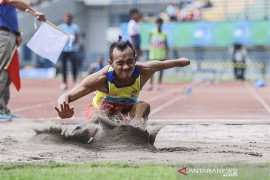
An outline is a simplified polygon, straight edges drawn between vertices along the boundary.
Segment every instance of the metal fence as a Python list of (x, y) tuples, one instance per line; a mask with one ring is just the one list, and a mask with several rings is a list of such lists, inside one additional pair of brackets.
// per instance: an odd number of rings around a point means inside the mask
[[(230, 80), (234, 79), (234, 75), (233, 71), (234, 67), (231, 56), (226, 52), (182, 52), (177, 50), (169, 51), (169, 58), (172, 59), (181, 57), (185, 57), (191, 60), (190, 66), (183, 68), (174, 68), (169, 70), (165, 70), (164, 74), (168, 77), (172, 77), (176, 78), (180, 80), (202, 80), (221, 81)], [(248, 52), (248, 57), (246, 60), (246, 79), (254, 80), (263, 78), (266, 79), (270, 79), (270, 52)], [(108, 64), (106, 60), (110, 58), (107, 52), (86, 52), (84, 60), (81, 68), (81, 72), (86, 72), (92, 63), (96, 63), (96, 57), (102, 55), (105, 60), (105, 64)], [(144, 52), (143, 57), (138, 61), (147, 61), (148, 57), (148, 52)]]

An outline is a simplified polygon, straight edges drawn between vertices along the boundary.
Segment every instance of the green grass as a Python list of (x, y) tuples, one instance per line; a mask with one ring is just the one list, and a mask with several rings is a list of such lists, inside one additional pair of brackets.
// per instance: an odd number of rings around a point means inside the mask
[[(34, 163), (10, 163), (0, 164), (0, 179), (7, 180), (11, 179), (18, 180), (46, 180), (50, 179), (59, 180), (64, 180), (68, 179), (75, 180), (94, 179), (103, 180), (108, 179), (113, 180), (126, 179), (131, 180), (144, 179), (146, 180), (151, 179), (155, 180), (186, 179), (196, 179), (200, 180), (217, 179), (244, 179), (242, 180), (251, 179), (270, 179), (270, 163), (260, 164), (194, 164), (181, 165), (167, 164), (141, 164), (117, 162), (118, 163), (104, 162), (93, 162), (86, 164), (78, 164), (56, 163), (32, 164)], [(225, 177), (221, 174), (194, 173), (190, 173), (190, 169), (237, 169), (237, 177)], [(177, 172), (179, 169), (187, 167), (187, 176), (181, 174)]]
[(112, 163), (108, 162), (104, 163), (96, 162), (86, 164), (67, 164), (55, 163), (35, 164), (27, 163), (19, 164), (15, 163), (11, 164), (4, 164), (0, 165), (0, 179), (6, 180), (10, 179), (23, 180), (27, 179), (32, 180), (47, 180), (51, 179), (58, 180), (64, 180), (68, 179), (75, 180), (81, 180), (96, 179), (101, 180), (108, 179), (112, 180), (127, 179), (131, 180), (140, 179), (175, 179), (176, 174), (175, 171), (175, 166), (167, 164), (161, 164), (157, 165), (151, 164), (142, 164), (124, 163), (120, 162), (116, 163)]

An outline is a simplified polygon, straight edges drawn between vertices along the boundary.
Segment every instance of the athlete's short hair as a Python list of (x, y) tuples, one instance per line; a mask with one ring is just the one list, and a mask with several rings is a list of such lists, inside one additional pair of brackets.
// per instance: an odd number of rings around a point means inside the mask
[(127, 40), (126, 41), (122, 40), (122, 36), (117, 37), (119, 38), (118, 41), (116, 41), (112, 43), (111, 44), (109, 49), (110, 57), (110, 58), (113, 62), (113, 58), (112, 55), (113, 51), (115, 48), (121, 51), (123, 51), (128, 47), (130, 47), (132, 49), (134, 58), (135, 58), (136, 52), (135, 54), (135, 50), (132, 44)]
[(156, 23), (164, 24), (163, 23), (163, 19), (162, 18), (158, 18), (156, 21)]

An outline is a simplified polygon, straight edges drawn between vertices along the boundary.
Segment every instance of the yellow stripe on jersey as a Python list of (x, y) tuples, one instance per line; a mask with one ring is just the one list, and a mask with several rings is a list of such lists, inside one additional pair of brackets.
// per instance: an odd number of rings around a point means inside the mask
[(122, 97), (137, 97), (137, 99), (140, 93), (141, 89), (140, 73), (137, 65), (135, 65), (134, 73), (133, 74), (135, 77), (135, 83), (130, 86), (126, 87), (122, 87), (118, 88), (115, 84), (114, 77), (114, 71), (113, 67), (110, 66), (108, 69), (107, 74), (107, 79), (108, 93), (109, 94), (98, 91), (97, 90), (96, 95), (93, 99), (92, 105), (97, 108), (99, 108), (100, 103), (102, 99), (103, 99), (105, 95), (111, 96)]

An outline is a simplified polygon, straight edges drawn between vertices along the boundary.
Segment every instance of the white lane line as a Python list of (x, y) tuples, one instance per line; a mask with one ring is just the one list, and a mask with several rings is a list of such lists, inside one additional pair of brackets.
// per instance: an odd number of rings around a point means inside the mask
[(151, 111), (150, 115), (154, 115), (155, 114), (164, 108), (176, 102), (176, 101), (180, 101), (179, 100), (184, 98), (187, 96), (180, 96), (176, 98), (171, 100), (166, 103), (162, 105), (161, 105), (152, 111)]
[(253, 124), (251, 125), (258, 124), (270, 124), (270, 123), (269, 119), (184, 119), (180, 120), (174, 119), (150, 119), (146, 122), (149, 124), (158, 124), (162, 125), (179, 124)]
[(37, 104), (30, 106), (25, 106), (27, 107), (18, 108), (11, 111), (13, 112), (16, 113), (14, 112), (19, 112), (23, 111), (30, 110), (43, 107), (51, 105), (53, 105), (57, 102), (56, 101), (52, 101), (52, 102), (43, 103)]
[[(186, 95), (183, 95), (179, 96), (177, 98), (173, 99), (162, 105), (158, 107), (152, 111), (151, 110), (150, 115), (154, 115), (155, 114), (164, 108), (174, 103), (179, 100), (183, 99), (184, 98), (188, 96)], [(200, 86), (199, 89), (200, 89), (209, 85), (210, 84), (204, 84)], [(193, 83), (194, 85), (194, 86), (197, 84)], [(198, 90), (198, 88), (195, 89)], [(192, 87), (195, 88), (192, 86), (190, 87)]]
[(142, 101), (150, 102), (163, 98), (169, 95), (172, 95), (173, 93), (180, 94), (180, 93), (183, 89), (181, 88), (186, 87), (193, 87), (193, 88), (199, 84), (200, 83), (191, 82), (190, 84), (180, 85), (179, 87), (166, 92), (162, 92), (161, 90), (162, 95), (152, 97), (152, 98), (147, 99), (147, 98)]
[(142, 101), (144, 101), (148, 103), (154, 101), (165, 97), (172, 94), (172, 93), (177, 92), (180, 90), (177, 88), (175, 89), (174, 89), (170, 91), (169, 91), (166, 93), (165, 93), (161, 91), (162, 95), (152, 97), (152, 98), (147, 99), (147, 98)]
[[(239, 119), (229, 119), (225, 118), (203, 119), (198, 118), (190, 119), (174, 119), (167, 118), (163, 119), (149, 119), (146, 124), (157, 125), (185, 125), (206, 124), (224, 124), (229, 125), (234, 124), (239, 125), (258, 125), (262, 124), (266, 125), (270, 125), (270, 122), (268, 118), (262, 119), (256, 119), (258, 118), (250, 119), (241, 118)], [(13, 119), (12, 123), (13, 122), (22, 122), (22, 120), (26, 121), (41, 122), (41, 123), (50, 121), (62, 124), (75, 124), (83, 122), (84, 120), (83, 118), (79, 118), (61, 119), (53, 117), (54, 118), (27, 118)]]
[[(50, 105), (55, 105), (55, 101), (51, 101), (51, 102), (36, 104), (37, 105), (28, 106), (20, 108), (18, 108), (11, 111), (13, 112), (19, 112), (33, 109), (43, 107)], [(161, 98), (168, 96), (168, 95), (174, 93), (172, 92), (178, 91), (178, 88), (174, 89), (170, 91), (167, 93), (165, 93), (161, 96), (156, 96), (145, 100), (148, 102), (154, 101)], [(152, 112), (151, 114), (153, 114)]]
[(254, 96), (261, 104), (270, 115), (270, 107), (263, 99), (257, 92), (250, 84), (246, 82), (245, 85), (248, 89)]

